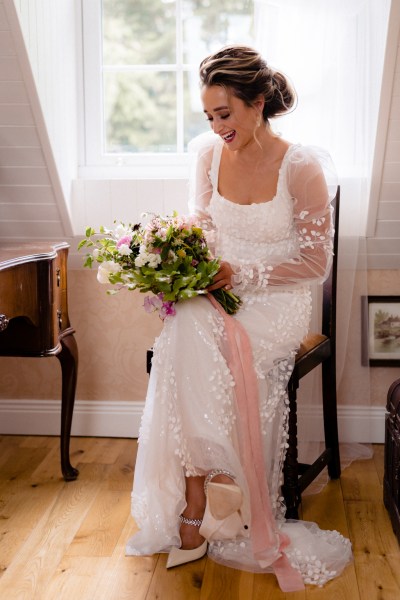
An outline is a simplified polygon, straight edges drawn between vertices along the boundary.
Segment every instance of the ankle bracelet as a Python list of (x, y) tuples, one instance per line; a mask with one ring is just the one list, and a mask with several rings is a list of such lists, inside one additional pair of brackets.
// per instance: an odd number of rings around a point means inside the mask
[(207, 489), (208, 485), (213, 478), (218, 475), (224, 475), (234, 480), (236, 479), (236, 476), (232, 473), (227, 470), (223, 469), (215, 469), (208, 473), (208, 474), (205, 479), (204, 484), (204, 491), (206, 496), (207, 494)]
[(180, 521), (185, 524), (194, 526), (199, 527), (202, 525), (203, 519), (192, 519), (184, 517), (182, 514), (179, 517)]

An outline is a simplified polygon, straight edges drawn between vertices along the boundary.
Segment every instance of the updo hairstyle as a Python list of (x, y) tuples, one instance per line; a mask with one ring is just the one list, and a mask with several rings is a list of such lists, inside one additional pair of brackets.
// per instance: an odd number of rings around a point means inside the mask
[(219, 85), (226, 88), (231, 88), (235, 96), (245, 102), (246, 106), (253, 106), (255, 101), (260, 95), (264, 97), (265, 102), (263, 112), (263, 121), (288, 112), (296, 103), (296, 93), (283, 74), (270, 68), (261, 56), (254, 49), (244, 46), (228, 46), (206, 58), (200, 63), (199, 71), (201, 84), (205, 86)]

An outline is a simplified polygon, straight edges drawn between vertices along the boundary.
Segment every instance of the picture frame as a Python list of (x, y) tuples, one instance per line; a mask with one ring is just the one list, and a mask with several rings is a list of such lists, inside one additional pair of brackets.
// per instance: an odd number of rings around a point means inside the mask
[(377, 296), (362, 296), (362, 365), (367, 366), (396, 367), (400, 366), (400, 296)]

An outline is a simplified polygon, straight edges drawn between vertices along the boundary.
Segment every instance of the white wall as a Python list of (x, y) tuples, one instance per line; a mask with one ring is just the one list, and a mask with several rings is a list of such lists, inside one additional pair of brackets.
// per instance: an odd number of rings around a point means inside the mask
[(400, 4), (399, 0), (393, 0), (390, 15), (383, 79), (380, 101), (380, 112), (378, 122), (371, 186), (371, 204), (369, 214), (367, 248), (369, 269), (398, 269), (400, 262), (399, 258), (400, 252)]
[(78, 145), (78, 59), (80, 46), (78, 2), (71, 0), (14, 0), (19, 18), (48, 133), (60, 177), (65, 199), (69, 202), (71, 191), (71, 181), (76, 178), (78, 161), (77, 157)]

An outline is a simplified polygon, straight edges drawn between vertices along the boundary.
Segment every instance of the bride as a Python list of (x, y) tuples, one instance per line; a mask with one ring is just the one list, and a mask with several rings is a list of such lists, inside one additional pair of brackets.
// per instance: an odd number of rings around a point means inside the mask
[(220, 288), (233, 289), (243, 302), (235, 316), (229, 317), (209, 295), (176, 304), (176, 315), (166, 318), (161, 335), (156, 339), (146, 404), (141, 426), (132, 499), (132, 513), (140, 530), (127, 543), (127, 555), (138, 555), (169, 552), (167, 569), (202, 557), (207, 551), (210, 558), (225, 565), (256, 572), (275, 573), (282, 591), (300, 590), (307, 584), (321, 585), (339, 574), (352, 558), (350, 542), (335, 531), (321, 531), (315, 523), (284, 520), (285, 506), (280, 489), (286, 448), (288, 413), (286, 387), (293, 367), (296, 350), (308, 331), (311, 309), (310, 283), (322, 282), (330, 269), (332, 252), (332, 230), (330, 202), (336, 190), (335, 175), (328, 155), (323, 150), (289, 143), (272, 132), (269, 120), (292, 109), (296, 97), (284, 75), (270, 68), (256, 51), (248, 47), (230, 46), (204, 59), (200, 66), (201, 94), (204, 112), (213, 132), (194, 143), (197, 156), (189, 206), (206, 232), (208, 243), (214, 254), (222, 258), (221, 267), (209, 291)]

